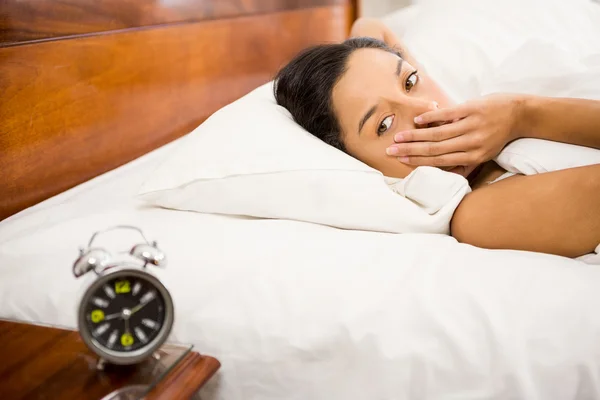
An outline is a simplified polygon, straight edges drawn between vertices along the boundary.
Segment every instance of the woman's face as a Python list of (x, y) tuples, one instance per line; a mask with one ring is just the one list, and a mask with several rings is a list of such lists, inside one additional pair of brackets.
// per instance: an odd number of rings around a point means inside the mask
[[(380, 171), (386, 176), (402, 178), (406, 177), (415, 167), (399, 162), (397, 158), (386, 154), (386, 148), (394, 143), (394, 134), (409, 129), (419, 127), (413, 123), (415, 117), (427, 111), (450, 106), (452, 102), (436, 83), (426, 75), (418, 72), (414, 67), (394, 54), (383, 50), (366, 48), (354, 51), (349, 58), (346, 72), (335, 86), (332, 95), (333, 106), (342, 130), (342, 139), (349, 154)], [(444, 168), (466, 176), (467, 171), (462, 167), (457, 168)]]

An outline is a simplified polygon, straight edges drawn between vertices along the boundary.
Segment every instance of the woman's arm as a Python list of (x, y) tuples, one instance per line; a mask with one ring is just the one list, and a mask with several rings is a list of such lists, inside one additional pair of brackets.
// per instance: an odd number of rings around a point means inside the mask
[(529, 176), (515, 176), (474, 191), (466, 196), (457, 209), (451, 223), (451, 233), (458, 241), (484, 248), (495, 249), (514, 249), (541, 252), (571, 257), (580, 256), (593, 251), (600, 241), (600, 165), (595, 165)]
[(531, 137), (581, 145), (600, 149), (600, 101), (594, 100), (567, 98), (553, 98), (533, 96), (524, 96), (521, 102), (521, 116), (517, 122), (516, 133), (519, 137)]

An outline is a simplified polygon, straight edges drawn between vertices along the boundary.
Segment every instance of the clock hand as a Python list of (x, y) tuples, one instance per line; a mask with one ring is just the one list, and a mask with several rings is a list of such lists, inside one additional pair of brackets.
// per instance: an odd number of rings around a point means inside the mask
[(142, 308), (147, 304), (147, 302), (145, 303), (141, 303), (139, 304), (135, 307), (131, 309), (131, 315), (132, 315), (138, 311)]
[(154, 292), (150, 292), (145, 295), (142, 298), (139, 304), (131, 310), (131, 314), (133, 315), (134, 313), (138, 311), (155, 298)]
[(104, 317), (104, 320), (110, 320), (118, 318), (122, 316), (122, 314), (120, 311), (119, 313), (115, 313)]

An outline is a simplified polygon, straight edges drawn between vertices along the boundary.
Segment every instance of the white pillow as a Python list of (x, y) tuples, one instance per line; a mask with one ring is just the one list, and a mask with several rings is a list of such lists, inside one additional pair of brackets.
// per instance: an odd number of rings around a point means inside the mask
[(528, 175), (560, 170), (595, 164), (600, 164), (600, 150), (568, 144), (536, 139), (521, 139), (511, 143), (497, 156), (495, 160), (500, 166), (508, 171), (519, 174)]
[(450, 220), (461, 199), (471, 190), (463, 177), (429, 167), (419, 168), (402, 180), (391, 180), (389, 188), (381, 173), (344, 153), (320, 141), (297, 125), (286, 110), (276, 104), (269, 83), (220, 110), (189, 135), (172, 151), (146, 180), (139, 192), (139, 197), (152, 204), (168, 208), (201, 212), (292, 219), (329, 225), (341, 228), (400, 233), (407, 232), (448, 233)]
[[(499, 65), (506, 57), (531, 39), (538, 39), (569, 50), (575, 58), (580, 59), (600, 52), (600, 4), (588, 0), (452, 0), (418, 0), (417, 5), (392, 13), (382, 20), (400, 37), (415, 57), (455, 100), (462, 101), (481, 95), (483, 82), (497, 71)], [(544, 61), (533, 58), (529, 68), (546, 68)]]

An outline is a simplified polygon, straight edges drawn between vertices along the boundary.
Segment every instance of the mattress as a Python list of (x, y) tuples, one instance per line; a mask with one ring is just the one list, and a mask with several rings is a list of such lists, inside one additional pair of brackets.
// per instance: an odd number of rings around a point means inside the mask
[[(173, 143), (119, 168), (0, 222), (0, 317), (76, 327), (75, 311), (83, 283), (72, 276), (71, 268), (80, 247), (86, 244), (92, 232), (118, 223), (140, 226), (148, 237), (156, 239), (169, 258), (169, 266), (159, 274), (174, 297), (176, 316), (170, 341), (193, 343), (197, 351), (218, 357), (223, 367), (202, 391), (202, 399), (463, 399), (502, 398), (545, 399), (600, 398), (600, 290), (600, 269), (571, 259), (526, 252), (484, 250), (457, 243), (451, 236), (423, 234), (391, 234), (344, 230), (302, 222), (202, 214), (147, 207), (133, 196)], [(125, 248), (132, 243), (108, 243)]]

